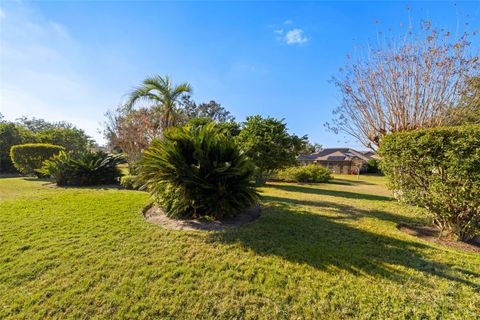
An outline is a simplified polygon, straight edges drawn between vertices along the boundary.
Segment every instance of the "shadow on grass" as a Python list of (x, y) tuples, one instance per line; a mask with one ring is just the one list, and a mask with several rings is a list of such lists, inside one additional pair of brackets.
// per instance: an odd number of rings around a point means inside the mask
[(296, 263), (305, 263), (317, 269), (323, 270), (333, 267), (347, 271), (355, 275), (365, 274), (384, 277), (400, 283), (414, 279), (427, 286), (429, 285), (428, 279), (418, 276), (409, 269), (446, 279), (480, 289), (480, 285), (468, 280), (468, 273), (451, 270), (451, 266), (427, 260), (421, 250), (431, 248), (426, 245), (376, 234), (349, 226), (327, 217), (303, 211), (293, 211), (284, 203), (266, 208), (267, 213), (256, 223), (244, 228), (233, 229), (218, 233), (210, 234), (210, 241), (232, 244), (239, 243), (261, 255), (275, 255)]
[(335, 178), (327, 183), (330, 183), (328, 184), (345, 185), (349, 186), (364, 185), (376, 185), (373, 183), (362, 180), (354, 180), (338, 178)]
[(339, 197), (354, 199), (373, 200), (380, 201), (389, 201), (393, 200), (393, 198), (385, 196), (366, 194), (353, 192), (332, 190), (328, 190), (322, 189), (303, 186), (295, 184), (288, 185), (282, 184), (269, 184), (268, 187), (285, 191), (294, 192), (304, 193), (309, 194), (314, 194)]
[(329, 219), (336, 220), (356, 220), (365, 217), (373, 217), (382, 220), (396, 223), (397, 224), (403, 223), (412, 224), (419, 223), (418, 219), (401, 215), (398, 215), (384, 211), (378, 210), (367, 210), (344, 204), (334, 202), (326, 201), (302, 200), (272, 196), (262, 196), (262, 199), (266, 201), (282, 204), (290, 204), (308, 206), (316, 207), (334, 212), (340, 216), (334, 217), (329, 217)]
[(127, 190), (122, 185), (118, 184), (96, 185), (60, 185), (62, 186), (57, 185), (53, 179), (49, 178), (26, 177), (22, 179), (29, 181), (38, 181), (45, 182), (41, 185), (48, 187), (62, 189), (83, 189), (106, 190)]

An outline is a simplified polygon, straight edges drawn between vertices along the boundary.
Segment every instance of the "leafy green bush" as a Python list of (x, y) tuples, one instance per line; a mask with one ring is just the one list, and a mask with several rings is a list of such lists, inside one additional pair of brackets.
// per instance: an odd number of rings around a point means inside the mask
[(454, 232), (460, 239), (468, 240), (480, 235), (480, 125), (469, 125), (464, 126), (417, 130), (392, 134), (387, 136), (381, 141), (380, 154), (382, 158), (381, 167), (389, 179), (390, 186), (403, 201), (426, 207), (432, 214), (434, 223), (444, 231)]
[(331, 172), (329, 169), (319, 165), (311, 164), (311, 165), (291, 167), (282, 170), (277, 173), (277, 178), (287, 181), (301, 182), (308, 183), (318, 183), (327, 182), (332, 179)]
[(118, 165), (126, 162), (125, 158), (121, 155), (110, 155), (103, 152), (87, 152), (78, 154), (62, 152), (43, 163), (43, 167), (37, 171), (43, 174), (50, 176), (56, 181), (57, 185), (74, 185), (78, 186), (111, 184), (118, 183), (118, 178), (122, 175)]
[(10, 156), (15, 167), (19, 172), (26, 174), (33, 174), (38, 176), (42, 176), (36, 170), (42, 167), (42, 163), (46, 160), (57, 154), (65, 149), (61, 146), (49, 144), (32, 143), (28, 144), (15, 145), (11, 147), (10, 152)]
[(120, 178), (120, 184), (127, 189), (139, 189), (139, 185), (138, 178), (136, 175), (125, 175)]
[(234, 143), (218, 130), (214, 123), (198, 127), (171, 128), (165, 132), (162, 140), (155, 140), (145, 152), (143, 158), (139, 163), (139, 178), (158, 204), (163, 208), (168, 216), (177, 217), (204, 217), (219, 218), (233, 216), (243, 209), (251, 206), (256, 203), (258, 196), (252, 181), (254, 166), (250, 160), (240, 152)]
[(381, 173), (380, 165), (380, 161), (372, 158), (367, 161), (367, 172), (370, 173)]

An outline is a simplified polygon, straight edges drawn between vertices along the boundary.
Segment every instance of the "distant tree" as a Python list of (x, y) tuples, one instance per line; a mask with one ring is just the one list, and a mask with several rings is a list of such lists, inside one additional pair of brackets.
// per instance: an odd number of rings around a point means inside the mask
[(161, 120), (160, 124), (162, 130), (176, 125), (180, 117), (177, 106), (182, 95), (193, 92), (189, 83), (183, 83), (176, 85), (173, 84), (171, 79), (167, 76), (163, 77), (158, 75), (156, 76), (145, 79), (141, 85), (131, 92), (128, 100), (125, 106), (127, 111), (131, 111), (138, 102), (143, 101), (152, 104), (150, 107), (154, 112), (153, 116), (158, 116)]
[(448, 125), (451, 120), (451, 112), (459, 103), (468, 87), (468, 80), (480, 67), (478, 54), (471, 56), (469, 52), (471, 34), (465, 33), (457, 39), (452, 39), (452, 35), (448, 32), (432, 29), (429, 22), (424, 22), (419, 35), (409, 32), (399, 43), (395, 41), (385, 41), (386, 45), (370, 46), (366, 55), (347, 65), (341, 76), (333, 80), (343, 95), (342, 103), (336, 111), (333, 123), (326, 125), (336, 132), (342, 131), (354, 137), (366, 146), (374, 150), (378, 148), (381, 139), (388, 133), (435, 126)]
[(300, 150), (300, 154), (309, 154), (316, 153), (320, 152), (323, 148), (323, 147), (321, 144), (317, 143), (313, 143), (307, 142), (302, 150)]
[(36, 141), (28, 141), (31, 142), (35, 142), (48, 143), (63, 146), (68, 151), (84, 151), (93, 147), (94, 143), (93, 139), (85, 133), (85, 131), (76, 127), (72, 124), (64, 121), (56, 122), (49, 122), (43, 119), (33, 118), (35, 117), (29, 118), (24, 116), (15, 121), (18, 125), (33, 133), (36, 137)]
[(212, 100), (207, 103), (202, 103), (198, 104), (193, 101), (189, 95), (182, 97), (181, 102), (181, 107), (180, 112), (183, 116), (186, 121), (196, 118), (206, 118), (214, 120), (217, 123), (233, 122), (235, 119), (230, 113), (230, 112), (223, 107), (218, 103), (216, 101)]
[(273, 171), (287, 166), (296, 164), (296, 158), (300, 151), (304, 149), (308, 140), (307, 136), (299, 137), (293, 134), (289, 134), (284, 120), (279, 120), (269, 117), (264, 119), (259, 115), (248, 117), (242, 125), (240, 133), (236, 138), (236, 141), (242, 150), (253, 160), (257, 167), (257, 181), (263, 184)]
[(160, 127), (160, 122), (158, 118), (154, 117), (155, 110), (144, 108), (127, 111), (122, 106), (114, 110), (106, 113), (107, 120), (104, 125), (104, 135), (108, 142), (109, 148), (113, 150), (119, 148), (127, 155), (129, 166), (132, 171), (134, 171), (135, 162), (139, 160), (143, 152), (148, 146), (152, 140), (161, 136), (162, 130)]
[(0, 122), (0, 172), (15, 171), (10, 156), (10, 149), (13, 145), (29, 143), (43, 143), (59, 145), (70, 151), (84, 151), (91, 148), (95, 142), (82, 130), (67, 122), (49, 122), (43, 119), (21, 117), (14, 122), (4, 121)]
[(0, 124), (0, 172), (14, 172), (16, 171), (11, 160), (10, 155), (10, 150), (13, 145), (23, 144), (30, 142), (36, 142), (38, 141), (34, 134), (30, 131), (14, 123), (10, 122), (4, 122)]

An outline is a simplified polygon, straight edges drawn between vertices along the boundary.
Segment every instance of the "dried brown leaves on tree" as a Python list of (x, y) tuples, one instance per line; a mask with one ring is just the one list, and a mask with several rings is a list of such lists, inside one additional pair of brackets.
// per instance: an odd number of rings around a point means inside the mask
[(423, 23), (419, 36), (410, 33), (398, 42), (392, 41), (368, 50), (366, 55), (347, 65), (340, 77), (332, 79), (342, 94), (342, 102), (335, 112), (335, 120), (326, 126), (336, 132), (342, 131), (354, 137), (367, 147), (377, 149), (381, 138), (387, 133), (450, 124), (452, 112), (459, 104), (469, 87), (469, 80), (478, 75), (480, 66), (478, 51), (472, 53), (470, 38), (477, 35), (467, 33), (455, 38), (448, 32), (432, 29), (429, 23)]
[(148, 147), (152, 140), (161, 136), (161, 128), (158, 115), (155, 115), (155, 110), (145, 108), (141, 108), (137, 110), (130, 110), (126, 111), (124, 107), (120, 107), (115, 110), (107, 112), (106, 116), (105, 129), (104, 133), (111, 149), (119, 148), (128, 155), (129, 164), (139, 160), (144, 150)]

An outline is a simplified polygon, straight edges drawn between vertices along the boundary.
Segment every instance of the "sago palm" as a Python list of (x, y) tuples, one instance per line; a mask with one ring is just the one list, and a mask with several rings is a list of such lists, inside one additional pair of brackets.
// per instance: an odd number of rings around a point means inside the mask
[(206, 216), (214, 218), (232, 217), (240, 211), (257, 203), (258, 197), (253, 180), (254, 167), (252, 162), (242, 153), (232, 141), (219, 131), (215, 124), (211, 123), (200, 127), (169, 128), (164, 134), (164, 140), (154, 140), (139, 164), (139, 180), (151, 194), (156, 202), (164, 209), (167, 215), (175, 217), (199, 217)]
[(130, 94), (126, 106), (127, 110), (132, 109), (134, 105), (141, 101), (146, 101), (153, 104), (152, 107), (159, 110), (161, 117), (161, 126), (163, 130), (176, 124), (176, 104), (183, 94), (187, 93), (191, 93), (192, 89), (189, 83), (173, 84), (171, 79), (167, 76), (164, 77), (157, 75), (146, 79), (145, 79), (142, 84), (133, 90)]

